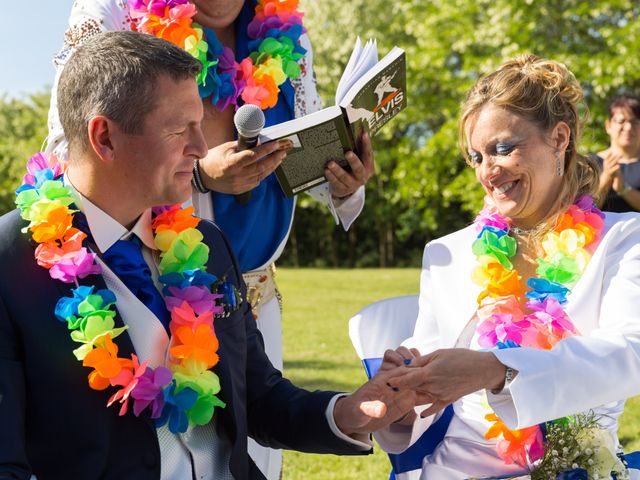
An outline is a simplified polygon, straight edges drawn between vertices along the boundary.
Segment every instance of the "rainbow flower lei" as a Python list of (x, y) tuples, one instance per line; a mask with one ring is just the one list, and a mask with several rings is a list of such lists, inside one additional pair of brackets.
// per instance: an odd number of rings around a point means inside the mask
[(213, 30), (203, 27), (191, 20), (196, 13), (196, 7), (187, 0), (129, 0), (129, 11), (134, 29), (169, 41), (183, 48), (202, 63), (203, 69), (197, 79), (201, 97), (210, 97), (213, 104), (222, 112), (231, 104), (237, 107), (239, 98), (245, 103), (253, 104), (265, 109), (275, 106), (278, 99), (279, 88), (287, 79), (300, 77), (301, 69), (299, 62), (307, 51), (300, 45), (299, 38), (306, 31), (302, 24), (303, 13), (297, 11), (298, 0), (259, 0), (255, 9), (255, 16), (248, 26), (249, 46), (251, 53), (238, 64), (235, 60), (233, 51), (221, 44)]
[(96, 391), (116, 387), (106, 406), (120, 402), (119, 416), (125, 415), (132, 399), (134, 415), (138, 416), (148, 408), (158, 428), (166, 424), (173, 433), (186, 431), (189, 425), (204, 425), (210, 421), (216, 407), (224, 408), (225, 403), (216, 396), (220, 391), (219, 378), (210, 369), (218, 363), (218, 342), (213, 325), (214, 317), (224, 315), (238, 305), (238, 294), (233, 286), (206, 272), (209, 250), (202, 240), (204, 236), (195, 228), (201, 220), (193, 216), (193, 207), (183, 209), (178, 205), (156, 208), (152, 224), (155, 244), (162, 253), (159, 268), (165, 303), (171, 315), (169, 355), (165, 365), (153, 368), (133, 354), (130, 359), (118, 357), (118, 347), (114, 340), (128, 328), (115, 326), (116, 297), (109, 289), (98, 290), (93, 286), (81, 286), (77, 280), (102, 272), (94, 257), (83, 244), (87, 235), (74, 227), (71, 190), (61, 182), (62, 167), (39, 152), (29, 160), (23, 182), (16, 192), (16, 203), (22, 218), (30, 222), (23, 232), (30, 232), (34, 241), (38, 243), (35, 253), (37, 263), (48, 270), (53, 279), (76, 284), (71, 297), (62, 297), (54, 308), (57, 319), (67, 324), (72, 340), (80, 345), (72, 352), (82, 365), (91, 369), (88, 378), (89, 386)]
[[(477, 258), (478, 264), (472, 275), (473, 282), (485, 288), (478, 296), (478, 344), (485, 348), (514, 348), (519, 346), (541, 349), (550, 349), (562, 339), (579, 334), (563, 308), (571, 289), (581, 277), (600, 239), (604, 223), (604, 214), (594, 206), (591, 196), (582, 196), (560, 216), (555, 227), (544, 236), (541, 243), (543, 256), (537, 259), (537, 276), (527, 280), (529, 291), (525, 293), (520, 282), (521, 278), (510, 260), (516, 253), (516, 240), (509, 235), (511, 220), (501, 215), (495, 207), (485, 207), (475, 220), (478, 237), (471, 246)], [(493, 424), (485, 434), (487, 439), (497, 438), (497, 453), (508, 464), (516, 463), (523, 466), (540, 459), (544, 455), (543, 434), (539, 425), (519, 430), (509, 430), (494, 412), (485, 417)], [(525, 296), (528, 300), (522, 308)]]

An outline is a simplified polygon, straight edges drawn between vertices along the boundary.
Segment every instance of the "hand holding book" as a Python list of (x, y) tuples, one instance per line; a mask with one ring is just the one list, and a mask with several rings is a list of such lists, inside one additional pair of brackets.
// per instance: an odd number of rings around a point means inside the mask
[(335, 160), (330, 160), (326, 165), (325, 172), (325, 176), (331, 185), (331, 193), (335, 200), (344, 200), (356, 191), (360, 186), (365, 184), (374, 173), (373, 149), (370, 137), (367, 133), (361, 130), (356, 141), (357, 150), (360, 156), (351, 151), (347, 151), (344, 155), (344, 159), (349, 163), (343, 166)]
[[(350, 150), (364, 156), (364, 151), (359, 151), (356, 140), (362, 130), (373, 136), (392, 118), (406, 107), (406, 63), (404, 51), (396, 46), (379, 62), (375, 41), (369, 41), (363, 46), (358, 39), (338, 86), (336, 94), (336, 105), (303, 117), (262, 130), (261, 139), (262, 143), (285, 138), (290, 139), (294, 145), (283, 162), (276, 170), (277, 177), (286, 196), (292, 196), (327, 181), (325, 173), (328, 162), (333, 160), (348, 170), (351, 162), (345, 163), (345, 152)], [(339, 171), (329, 166), (329, 172), (340, 175)], [(361, 162), (366, 171), (368, 164)], [(357, 163), (354, 168), (361, 168)], [(334, 190), (334, 195), (339, 196)]]

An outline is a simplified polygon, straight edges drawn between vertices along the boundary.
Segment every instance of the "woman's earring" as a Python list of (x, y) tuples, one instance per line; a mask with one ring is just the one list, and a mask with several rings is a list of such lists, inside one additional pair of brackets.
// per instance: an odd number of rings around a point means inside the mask
[(556, 152), (556, 176), (561, 177), (563, 174), (563, 168), (562, 163), (560, 157), (560, 153), (558, 152)]

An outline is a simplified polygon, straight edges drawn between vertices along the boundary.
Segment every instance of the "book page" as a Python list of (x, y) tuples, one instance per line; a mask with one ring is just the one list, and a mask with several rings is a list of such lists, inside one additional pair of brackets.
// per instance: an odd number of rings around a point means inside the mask
[(352, 73), (357, 62), (362, 52), (362, 44), (359, 36), (357, 38), (354, 47), (337, 87), (335, 97), (335, 101), (336, 105), (339, 104), (339, 99), (341, 99), (348, 90), (350, 85), (352, 82)]
[(354, 148), (349, 134), (349, 130), (340, 107), (334, 106), (306, 116), (264, 129), (261, 133), (260, 140), (262, 144), (274, 140), (287, 139), (292, 142), (293, 148), (287, 151), (287, 155), (275, 172), (285, 195), (292, 196), (326, 181), (324, 174), (327, 162), (333, 159), (345, 167), (344, 151)]
[[(340, 80), (336, 93), (335, 101), (338, 106), (344, 97), (356, 82), (378, 63), (377, 41), (373, 40), (368, 40), (364, 47), (360, 48), (360, 40), (358, 38), (350, 59)], [(359, 50), (357, 57), (355, 55), (357, 50)]]

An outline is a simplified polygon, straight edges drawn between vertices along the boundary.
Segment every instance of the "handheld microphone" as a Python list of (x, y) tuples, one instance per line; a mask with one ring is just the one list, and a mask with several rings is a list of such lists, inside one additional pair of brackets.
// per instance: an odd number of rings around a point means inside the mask
[[(237, 151), (241, 151), (253, 148), (257, 145), (260, 131), (264, 128), (265, 120), (264, 113), (258, 106), (250, 104), (245, 104), (238, 109), (234, 116), (234, 122), (238, 135), (238, 142)], [(251, 191), (235, 195), (236, 201), (241, 204), (247, 204), (251, 198)]]

